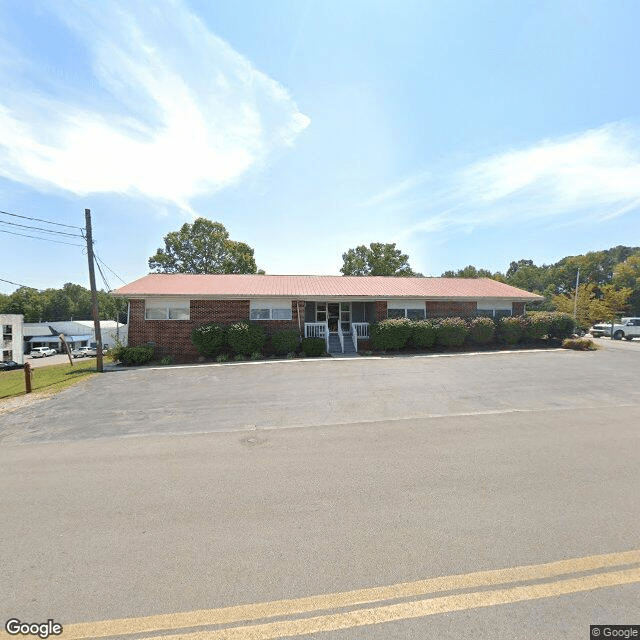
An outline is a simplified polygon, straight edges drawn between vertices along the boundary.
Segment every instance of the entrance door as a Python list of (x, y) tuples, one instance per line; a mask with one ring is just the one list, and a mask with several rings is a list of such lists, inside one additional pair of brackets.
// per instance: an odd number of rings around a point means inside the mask
[(328, 327), (330, 332), (338, 332), (338, 323), (340, 316), (340, 308), (339, 303), (328, 303), (327, 306), (328, 311), (327, 316)]

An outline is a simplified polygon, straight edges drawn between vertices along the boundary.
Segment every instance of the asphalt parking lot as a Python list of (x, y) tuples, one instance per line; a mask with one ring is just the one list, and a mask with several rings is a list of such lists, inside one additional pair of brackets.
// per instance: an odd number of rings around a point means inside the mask
[(1, 560), (6, 588), (0, 594), (0, 610), (28, 620), (61, 620), (67, 638), (141, 638), (141, 630), (159, 632), (152, 638), (194, 639), (314, 637), (329, 640), (453, 637), (551, 639), (589, 637), (589, 624), (634, 622), (640, 619), (640, 493), (640, 390), (636, 382), (640, 354), (635, 343), (604, 342), (598, 352), (549, 351), (427, 357), (328, 359), (113, 371), (2, 416), (0, 428), (0, 507), (5, 518)]

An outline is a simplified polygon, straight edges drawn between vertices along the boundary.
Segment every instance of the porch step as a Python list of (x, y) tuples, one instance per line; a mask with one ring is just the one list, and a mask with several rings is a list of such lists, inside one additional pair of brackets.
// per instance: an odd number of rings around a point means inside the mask
[[(341, 348), (340, 341), (339, 337), (337, 333), (329, 333), (329, 354), (338, 353), (343, 353)], [(353, 344), (353, 340), (351, 334), (343, 333), (344, 343), (344, 353), (355, 353), (356, 351)]]

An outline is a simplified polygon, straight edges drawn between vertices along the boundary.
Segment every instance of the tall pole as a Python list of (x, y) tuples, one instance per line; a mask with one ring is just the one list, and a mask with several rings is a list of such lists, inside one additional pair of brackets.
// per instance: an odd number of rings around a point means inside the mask
[(92, 299), (92, 312), (97, 348), (97, 370), (103, 373), (103, 365), (102, 342), (101, 332), (99, 319), (98, 302), (95, 278), (93, 244), (92, 238), (91, 215), (89, 209), (85, 209), (86, 237), (90, 284)]
[(575, 294), (574, 301), (574, 310), (573, 314), (574, 322), (574, 329), (576, 324), (577, 318), (577, 304), (578, 296), (579, 280), (580, 270), (578, 266), (578, 268), (576, 282)]

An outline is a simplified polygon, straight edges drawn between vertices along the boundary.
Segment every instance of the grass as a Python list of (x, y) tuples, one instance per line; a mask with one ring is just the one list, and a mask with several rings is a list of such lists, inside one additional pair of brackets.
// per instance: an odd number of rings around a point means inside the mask
[[(96, 359), (90, 359), (85, 361), (74, 363), (73, 368), (69, 363), (32, 368), (32, 393), (56, 393), (96, 373)], [(23, 370), (12, 371), (0, 373), (0, 399), (21, 395), (25, 395), (25, 375)]]

